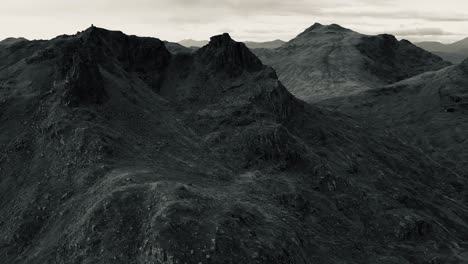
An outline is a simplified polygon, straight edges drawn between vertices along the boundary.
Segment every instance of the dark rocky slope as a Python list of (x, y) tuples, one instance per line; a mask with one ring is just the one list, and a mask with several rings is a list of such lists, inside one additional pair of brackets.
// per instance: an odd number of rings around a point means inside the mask
[(443, 166), (451, 168), (458, 174), (464, 177), (468, 176), (464, 173), (468, 167), (467, 139), (465, 135), (468, 130), (468, 59), (461, 64), (443, 69), (439, 71), (423, 74), (395, 84), (363, 93), (352, 97), (331, 99), (322, 103), (344, 112), (358, 120), (362, 120), (368, 128), (383, 130), (397, 135), (409, 144), (418, 147), (420, 151), (429, 156)]
[(215, 36), (207, 46), (193, 53), (170, 54), (163, 42), (156, 39), (135, 37), (96, 28), (91, 28), (75, 36), (62, 36), (50, 41), (21, 42), (0, 50), (0, 259), (6, 263), (356, 263), (459, 263), (466, 259), (466, 244), (468, 212), (463, 205), (466, 201), (466, 180), (439, 166), (395, 138), (372, 134), (341, 114), (312, 107), (294, 98), (277, 79), (275, 72), (261, 63), (242, 43), (236, 43), (227, 35)]
[(450, 65), (439, 57), (417, 47), (405, 40), (399, 41), (393, 36), (389, 35), (367, 36), (334, 24), (327, 26), (317, 23), (278, 49), (270, 50), (253, 50), (264, 62), (273, 67), (279, 73), (279, 78), (294, 95), (308, 102), (314, 102), (333, 97), (350, 95), (405, 79), (429, 71), (437, 70)]

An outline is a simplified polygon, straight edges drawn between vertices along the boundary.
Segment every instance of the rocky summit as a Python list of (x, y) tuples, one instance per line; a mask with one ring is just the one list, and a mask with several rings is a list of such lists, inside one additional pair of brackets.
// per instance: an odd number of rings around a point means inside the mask
[[(48, 41), (22, 41), (0, 47), (0, 258), (2, 263), (126, 263), (282, 263), (300, 264), (313, 263), (462, 263), (468, 257), (467, 230), (468, 219), (466, 179), (447, 167), (436, 163), (396, 135), (365, 127), (361, 120), (339, 110), (305, 103), (292, 95), (307, 99), (326, 91), (304, 96), (309, 86), (295, 86), (292, 77), (278, 68), (281, 80), (290, 85), (291, 94), (278, 78), (275, 70), (263, 64), (244, 44), (236, 42), (227, 34), (212, 37), (208, 45), (193, 52), (173, 52), (159, 39), (128, 36), (119, 32), (92, 27), (73, 36), (64, 35)], [(355, 87), (362, 76), (372, 76), (370, 83), (384, 83), (416, 74), (428, 69), (437, 69), (447, 64), (437, 57), (387, 36), (369, 37), (335, 26), (316, 25), (274, 53), (289, 54), (283, 61), (300, 83), (304, 77), (327, 76), (354, 76)], [(461, 116), (464, 100), (449, 102), (453, 92), (462, 98), (460, 85), (443, 92), (447, 109)], [(445, 74), (463, 73), (464, 65), (410, 79), (393, 87), (414, 84)], [(339, 59), (348, 58), (338, 65), (360, 62), (346, 73), (335, 69)], [(339, 79), (330, 94), (336, 95), (345, 79)], [(324, 71), (309, 70), (310, 62), (317, 62)], [(403, 76), (398, 69), (404, 66), (413, 71)], [(381, 52), (386, 56), (382, 62), (376, 59)], [(385, 76), (392, 69), (397, 71), (393, 76)], [(291, 58), (302, 58), (293, 65)]]
[(335, 24), (329, 25), (323, 25), (316, 23), (299, 35), (279, 48), (271, 50), (261, 49), (254, 51), (266, 64), (272, 66), (278, 72), (279, 78), (292, 93), (299, 98), (308, 102), (317, 102), (325, 99), (356, 94), (360, 92), (396, 82), (429, 71), (438, 70), (450, 65), (439, 57), (416, 46), (405, 40), (398, 41), (394, 36), (385, 34), (376, 36), (370, 36), (361, 34)]

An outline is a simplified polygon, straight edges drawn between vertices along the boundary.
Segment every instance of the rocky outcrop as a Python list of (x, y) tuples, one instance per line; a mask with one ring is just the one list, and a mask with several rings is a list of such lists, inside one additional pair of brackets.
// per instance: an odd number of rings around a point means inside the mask
[(362, 54), (366, 56), (365, 65), (366, 69), (372, 74), (376, 76), (381, 80), (388, 84), (396, 82), (430, 71), (443, 68), (451, 65), (431, 53), (416, 47), (410, 42), (406, 40), (399, 41), (392, 35), (385, 34), (376, 36), (363, 37), (362, 42), (356, 46)]
[(77, 41), (83, 42), (91, 53), (90, 55), (99, 63), (109, 63), (108, 58), (112, 58), (126, 71), (137, 75), (146, 83), (155, 90), (159, 90), (162, 82), (164, 72), (170, 62), (171, 54), (166, 48), (163, 42), (157, 39), (151, 38), (139, 38), (135, 36), (127, 36), (121, 32), (104, 30), (99, 28), (92, 27), (78, 35)]
[(196, 56), (199, 56), (202, 63), (210, 66), (215, 71), (224, 73), (233, 78), (241, 75), (244, 71), (253, 72), (261, 70), (264, 66), (261, 62), (243, 43), (239, 43), (232, 40), (228, 33), (224, 33), (224, 34), (212, 37), (209, 44), (197, 51)]
[(53, 85), (53, 89), (62, 94), (63, 103), (68, 106), (74, 107), (89, 104), (100, 104), (104, 103), (108, 96), (104, 86), (103, 78), (100, 72), (99, 65), (87, 54), (83, 54), (83, 51), (72, 54), (68, 54), (58, 63), (57, 67), (62, 67), (66, 69), (66, 72), (64, 76), (60, 76), (60, 73), (57, 74), (59, 78), (55, 79)]

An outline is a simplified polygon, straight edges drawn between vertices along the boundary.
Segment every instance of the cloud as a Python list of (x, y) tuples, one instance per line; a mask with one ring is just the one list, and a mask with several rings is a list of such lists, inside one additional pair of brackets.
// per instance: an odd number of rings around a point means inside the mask
[(381, 10), (380, 8), (372, 7), (374, 8), (358, 9), (354, 7), (349, 9), (343, 8), (322, 9), (321, 15), (325, 15), (337, 17), (355, 18), (364, 17), (378, 19), (400, 20), (405, 19), (420, 20), (436, 22), (468, 22), (468, 14), (459, 13), (455, 13), (445, 14), (442, 10), (438, 13), (432, 12), (423, 12), (412, 10), (402, 10), (398, 9), (388, 10)]
[[(292, 0), (288, 1), (280, 0), (226, 0), (222, 1), (218, 0), (170, 0), (171, 4), (178, 8), (190, 9), (221, 10), (225, 11), (224, 15), (240, 15), (240, 16), (253, 14), (260, 15), (266, 14), (275, 15), (306, 13), (313, 14), (319, 11), (324, 6), (328, 6), (330, 1), (316, 0), (317, 1), (309, 0)], [(336, 0), (332, 0), (331, 2), (338, 1)]]
[(439, 28), (417, 28), (413, 29), (405, 29), (393, 31), (389, 31), (389, 33), (400, 36), (440, 36), (457, 35), (456, 33), (448, 32), (443, 30)]
[[(178, 10), (190, 10), (195, 12), (188, 12), (188, 17), (204, 14), (209, 14), (203, 17), (198, 16), (198, 20), (211, 20), (212, 17), (219, 17), (219, 13), (222, 13), (222, 17), (229, 16), (237, 16), (241, 17), (250, 16), (268, 15), (281, 16), (290, 16), (299, 15), (311, 17), (315, 16), (320, 17), (330, 16), (339, 17), (369, 17), (379, 19), (417, 19), (429, 21), (450, 22), (463, 22), (468, 21), (468, 13), (464, 12), (456, 11), (443, 8), (437, 9), (428, 4), (426, 0), (412, 0), (412, 6), (405, 6), (408, 1), (398, 0), (353, 0), (349, 1), (341, 0), (291, 0), (287, 1), (281, 0), (169, 0), (162, 0), (166, 5)], [(459, 2), (459, 0), (445, 0), (449, 2), (454, 1)], [(466, 3), (459, 7), (468, 7)], [(194, 19), (188, 19), (191, 23)], [(447, 6), (451, 3), (445, 3)], [(179, 20), (183, 20), (182, 16)]]
[[(73, 33), (86, 27), (93, 23), (98, 26), (121, 30), (128, 33), (153, 36), (175, 41), (186, 38), (207, 39), (211, 36), (227, 29), (240, 38), (258, 41), (265, 41), (279, 38), (287, 40), (293, 37), (315, 22), (326, 24), (337, 23), (357, 31), (367, 33), (380, 33), (387, 32), (407, 36), (432, 36), (436, 39), (441, 38), (447, 39), (455, 37), (450, 32), (457, 32), (461, 36), (468, 26), (468, 2), (464, 0), (444, 0), (443, 4), (438, 1), (416, 0), (249, 0), (85, 0), (75, 1), (53, 0), (1, 0), (0, 23), (10, 25), (0, 28), (0, 37), (17, 36), (24, 36), (28, 38), (49, 38), (62, 33)], [(415, 28), (412, 33), (408, 28)], [(404, 25), (399, 30), (398, 25)]]

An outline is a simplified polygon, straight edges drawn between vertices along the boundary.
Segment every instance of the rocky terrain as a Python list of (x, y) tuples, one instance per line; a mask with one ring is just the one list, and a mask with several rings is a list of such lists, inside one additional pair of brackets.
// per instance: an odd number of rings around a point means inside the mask
[[(61, 36), (49, 41), (23, 41), (0, 48), (0, 259), (5, 263), (258, 263), (396, 263), (463, 263), (468, 257), (468, 219), (466, 179), (403, 141), (398, 135), (370, 129), (349, 114), (308, 104), (294, 97), (283, 85), (272, 68), (264, 65), (244, 44), (233, 41), (228, 34), (211, 37), (209, 44), (193, 52), (172, 52), (158, 39), (137, 37), (93, 27), (72, 36)], [(443, 114), (463, 115), (464, 99), (450, 99), (452, 94), (462, 97), (463, 80), (455, 79), (444, 95), (444, 105), (432, 106)], [(411, 74), (446, 65), (438, 58), (422, 51), (426, 64), (411, 60), (398, 65), (413, 65)], [(439, 75), (464, 74), (465, 64), (406, 81), (408, 86)], [(394, 42), (390, 36), (370, 37), (368, 44), (386, 47), (387, 39), (397, 47), (411, 44)], [(389, 70), (384, 67), (381, 71), (368, 73), (376, 83), (386, 83), (381, 78)], [(357, 46), (348, 46), (350, 57), (360, 55)], [(294, 50), (301, 37), (281, 48)], [(398, 70), (388, 81), (405, 77)], [(346, 33), (326, 33), (331, 39)], [(367, 64), (370, 70), (377, 66), (371, 59)]]
[(449, 44), (445, 44), (438, 42), (423, 42), (415, 43), (415, 45), (433, 53), (438, 55), (446, 60), (451, 62), (457, 64), (463, 61), (468, 58), (468, 38)]
[(392, 35), (367, 36), (342, 27), (336, 24), (328, 25), (323, 25), (316, 23), (295, 38), (279, 48), (271, 50), (259, 49), (254, 51), (264, 63), (273, 67), (278, 73), (280, 81), (297, 97), (308, 102), (315, 102), (329, 98), (350, 95), (405, 79), (428, 71), (437, 70), (450, 65), (439, 57), (417, 47), (405, 40), (399, 41)]
[(320, 103), (351, 115), (357, 120), (362, 120), (369, 129), (383, 130), (396, 135), (409, 144), (417, 147), (422, 152), (441, 165), (450, 168), (462, 177), (467, 177), (466, 172), (468, 168), (468, 142), (465, 135), (468, 130), (468, 121), (467, 117), (468, 109), (468, 59), (460, 64), (446, 68), (439, 71), (426, 73), (394, 84), (349, 97), (336, 98)]

